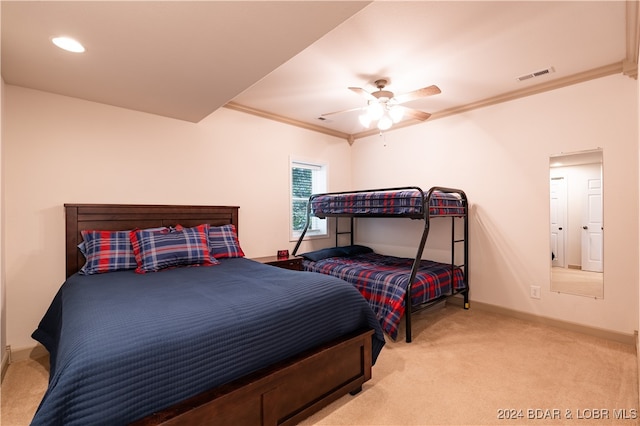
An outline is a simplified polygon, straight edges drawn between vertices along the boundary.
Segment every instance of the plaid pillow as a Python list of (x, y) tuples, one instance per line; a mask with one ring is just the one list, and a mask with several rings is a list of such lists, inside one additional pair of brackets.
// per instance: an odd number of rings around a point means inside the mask
[(179, 225), (174, 228), (156, 231), (141, 230), (137, 229), (130, 231), (130, 239), (137, 264), (136, 273), (155, 272), (167, 268), (192, 265), (212, 265), (220, 263), (210, 255), (208, 239), (209, 225), (204, 224), (190, 228), (184, 228)]
[(88, 275), (136, 268), (137, 264), (129, 237), (129, 231), (82, 230), (81, 234), (83, 238), (83, 242), (77, 246), (86, 259), (84, 266), (80, 269), (79, 274)]
[(210, 227), (209, 232), (209, 244), (211, 249), (211, 253), (214, 258), (225, 258), (244, 257), (245, 255), (242, 250), (239, 243), (236, 230), (234, 225), (229, 224), (229, 225), (214, 227)]

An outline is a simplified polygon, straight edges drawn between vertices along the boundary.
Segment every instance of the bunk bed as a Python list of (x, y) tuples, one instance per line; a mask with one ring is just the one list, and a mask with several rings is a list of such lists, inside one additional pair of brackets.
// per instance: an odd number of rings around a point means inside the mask
[[(32, 336), (50, 351), (50, 375), (48, 387), (31, 425), (135, 424), (139, 425), (178, 424), (295, 424), (345, 394), (359, 392), (371, 375), (371, 368), (385, 342), (384, 334), (367, 301), (350, 285), (337, 278), (278, 268), (245, 258), (238, 241), (238, 207), (216, 206), (65, 204), (66, 243), (66, 279)], [(191, 257), (188, 262), (175, 263), (158, 272), (139, 271), (138, 256), (145, 253), (142, 264), (147, 267), (147, 260), (182, 259), (181, 252), (202, 247), (206, 263)], [(145, 241), (138, 246), (129, 243), (133, 233)], [(180, 240), (181, 232), (196, 239)], [(147, 256), (150, 250), (158, 256)], [(130, 262), (131, 251), (136, 259)]]
[[(312, 216), (320, 218), (349, 218), (349, 229), (340, 232), (337, 219), (335, 223), (335, 247), (302, 254), (304, 270), (336, 276), (353, 284), (368, 300), (387, 334), (395, 341), (401, 317), (405, 317), (406, 331), (406, 342), (412, 342), (411, 322), (412, 314), (458, 293), (463, 297), (465, 310), (469, 308), (468, 232), (468, 202), (466, 194), (462, 190), (444, 187), (432, 187), (426, 192), (418, 187), (396, 187), (379, 189), (315, 194), (310, 197), (307, 207), (307, 220), (292, 254), (296, 255), (312, 221)], [(407, 218), (424, 221), (424, 227), (414, 258), (406, 258), (380, 255), (367, 247), (354, 244), (354, 234), (355, 218)], [(451, 229), (451, 259), (446, 263), (422, 259), (432, 220), (449, 218)], [(350, 238), (350, 246), (339, 246), (339, 237), (348, 234)], [(462, 237), (456, 230), (462, 221)]]

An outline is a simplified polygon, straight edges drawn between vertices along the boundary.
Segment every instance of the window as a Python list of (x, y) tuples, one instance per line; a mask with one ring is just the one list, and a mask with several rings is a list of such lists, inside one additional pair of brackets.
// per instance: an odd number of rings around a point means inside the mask
[[(305, 227), (307, 215), (307, 207), (309, 198), (312, 194), (326, 192), (326, 166), (322, 164), (292, 160), (290, 164), (291, 174), (291, 240), (297, 240)], [(326, 219), (320, 219), (312, 216), (310, 224), (305, 237), (327, 236), (327, 230)]]

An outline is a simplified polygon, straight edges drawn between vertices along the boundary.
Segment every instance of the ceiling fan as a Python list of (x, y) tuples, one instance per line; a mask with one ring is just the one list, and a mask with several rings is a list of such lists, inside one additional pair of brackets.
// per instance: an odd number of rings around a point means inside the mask
[(367, 106), (354, 108), (330, 113), (322, 114), (323, 118), (325, 116), (359, 110), (364, 110), (363, 114), (359, 116), (359, 120), (363, 126), (368, 128), (372, 122), (377, 121), (377, 127), (381, 130), (386, 130), (406, 116), (422, 121), (429, 118), (431, 114), (418, 110), (402, 106), (403, 103), (424, 97), (441, 93), (441, 91), (437, 86), (433, 85), (410, 92), (396, 96), (392, 91), (384, 90), (388, 82), (386, 79), (379, 79), (374, 82), (378, 90), (370, 93), (363, 89), (358, 87), (348, 87), (351, 90), (367, 99)]

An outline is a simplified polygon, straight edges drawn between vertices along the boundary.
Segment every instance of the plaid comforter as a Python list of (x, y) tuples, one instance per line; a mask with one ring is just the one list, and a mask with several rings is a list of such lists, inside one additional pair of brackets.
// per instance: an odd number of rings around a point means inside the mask
[[(305, 270), (336, 276), (354, 285), (368, 301), (386, 333), (395, 340), (397, 336), (399, 323), (405, 311), (405, 296), (413, 263), (413, 259), (386, 256), (375, 253), (369, 253), (350, 257), (331, 257), (315, 262), (307, 260), (303, 261)], [(451, 294), (452, 271), (450, 265), (422, 259), (418, 273), (412, 287), (411, 295), (412, 305), (417, 305), (431, 301), (443, 295)], [(464, 289), (463, 271), (459, 268), (454, 268), (454, 289), (459, 290)]]
[[(340, 194), (326, 194), (311, 197), (311, 205), (312, 213), (318, 217), (334, 214), (373, 214), (392, 215), (423, 214), (424, 210), (423, 191), (416, 189), (407, 190), (362, 192)], [(439, 191), (433, 191), (429, 203), (429, 214), (433, 216), (447, 215), (452, 216), (461, 216), (465, 214), (464, 206), (459, 195), (454, 193), (447, 193)]]

